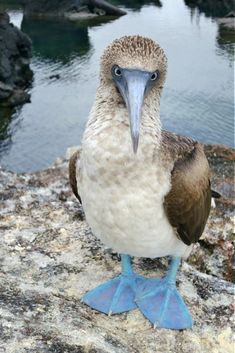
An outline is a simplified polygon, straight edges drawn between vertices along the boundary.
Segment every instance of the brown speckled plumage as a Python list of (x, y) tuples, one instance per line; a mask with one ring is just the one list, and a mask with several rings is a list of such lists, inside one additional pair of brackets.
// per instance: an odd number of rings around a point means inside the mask
[(116, 40), (110, 45), (106, 48), (102, 56), (101, 60), (100, 79), (105, 81), (112, 80), (110, 75), (112, 66), (115, 64), (121, 67), (139, 69), (143, 69), (151, 72), (156, 70), (160, 68), (160, 79), (158, 82), (159, 85), (162, 85), (165, 79), (167, 68), (167, 59), (163, 50), (158, 44), (149, 38), (144, 37), (136, 35), (137, 36), (125, 36), (121, 38)]
[(204, 229), (210, 211), (211, 201), (210, 176), (209, 166), (201, 144), (189, 138), (181, 136), (165, 131), (161, 132), (163, 137), (162, 144), (164, 151), (169, 153), (174, 162), (172, 171), (171, 184), (172, 186), (170, 192), (165, 196), (164, 205), (170, 224), (177, 229), (177, 233), (183, 242), (188, 245), (198, 241)]

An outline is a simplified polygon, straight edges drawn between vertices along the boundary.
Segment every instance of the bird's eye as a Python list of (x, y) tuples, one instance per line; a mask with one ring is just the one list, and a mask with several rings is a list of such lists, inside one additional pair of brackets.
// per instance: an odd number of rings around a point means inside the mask
[(114, 67), (113, 71), (115, 76), (120, 77), (122, 75), (121, 70), (117, 65), (116, 67)]
[(159, 72), (158, 71), (154, 71), (156, 72), (152, 73), (150, 80), (151, 78), (151, 81), (155, 81), (159, 76)]

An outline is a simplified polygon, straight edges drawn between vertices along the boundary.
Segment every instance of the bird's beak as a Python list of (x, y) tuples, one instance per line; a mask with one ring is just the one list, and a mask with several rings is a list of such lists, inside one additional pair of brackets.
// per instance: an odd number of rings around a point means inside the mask
[(133, 150), (136, 155), (137, 152), (139, 139), (140, 125), (141, 113), (145, 94), (148, 86), (149, 78), (149, 73), (141, 70), (122, 69), (122, 79), (116, 81), (117, 86), (125, 102), (129, 114), (131, 135), (132, 140)]

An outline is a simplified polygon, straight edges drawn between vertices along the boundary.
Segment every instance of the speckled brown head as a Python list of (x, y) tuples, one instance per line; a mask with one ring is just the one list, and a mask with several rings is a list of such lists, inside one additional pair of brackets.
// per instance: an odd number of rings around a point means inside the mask
[[(139, 135), (142, 112), (142, 108), (145, 100), (151, 98), (149, 104), (155, 104), (156, 98), (160, 100), (160, 94), (165, 80), (167, 68), (167, 60), (163, 50), (159, 45), (149, 38), (144, 37), (138, 36), (126, 36), (116, 40), (110, 45), (106, 49), (101, 59), (101, 65), (100, 76), (102, 88), (106, 88), (106, 93), (108, 87), (112, 89), (116, 88), (119, 93), (122, 97), (128, 111), (129, 115), (131, 135), (134, 153), (136, 153), (138, 148)], [(111, 95), (113, 95), (109, 89)]]
[(166, 75), (167, 67), (167, 59), (165, 54), (163, 50), (156, 42), (149, 38), (136, 35), (134, 36), (125, 36), (115, 40), (106, 48), (103, 54), (101, 59), (101, 63), (100, 74), (101, 80), (112, 80), (112, 76), (111, 73), (113, 65), (117, 65), (123, 68), (137, 69), (152, 72), (159, 70), (159, 85), (164, 83)]

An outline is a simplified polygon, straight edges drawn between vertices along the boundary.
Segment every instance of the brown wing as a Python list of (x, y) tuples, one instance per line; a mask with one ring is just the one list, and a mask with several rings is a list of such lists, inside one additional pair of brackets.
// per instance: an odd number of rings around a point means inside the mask
[(77, 161), (79, 160), (80, 156), (80, 150), (78, 150), (72, 155), (69, 161), (69, 177), (70, 185), (74, 194), (81, 204), (82, 202), (80, 196), (78, 193), (77, 182), (76, 174), (77, 168)]
[[(203, 232), (209, 215), (211, 204), (210, 174), (207, 160), (204, 153), (203, 148), (200, 144), (192, 140), (179, 137), (178, 143), (183, 142), (178, 148), (178, 155), (177, 152), (177, 148), (174, 149), (174, 167), (172, 171), (172, 178), (171, 180), (172, 186), (170, 191), (165, 198), (164, 205), (170, 224), (177, 229), (178, 236), (185, 244), (189, 245), (198, 241)], [(185, 143), (184, 149), (181, 147)]]

